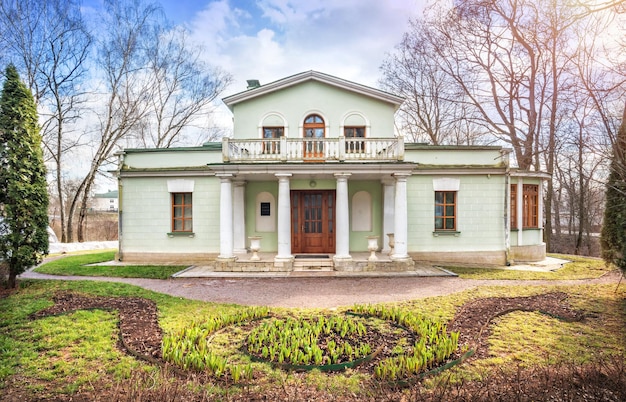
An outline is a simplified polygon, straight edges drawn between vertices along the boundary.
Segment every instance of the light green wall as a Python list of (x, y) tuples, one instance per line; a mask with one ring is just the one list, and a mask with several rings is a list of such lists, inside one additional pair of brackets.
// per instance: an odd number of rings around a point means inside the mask
[(222, 155), (221, 150), (208, 150), (197, 148), (188, 148), (182, 149), (175, 149), (161, 150), (129, 151), (124, 157), (124, 162), (125, 168), (136, 169), (159, 168), (195, 167), (204, 166), (210, 163), (222, 163)]
[[(359, 191), (368, 191), (372, 198), (372, 230), (367, 232), (354, 232), (350, 227), (350, 251), (367, 251), (367, 241), (366, 237), (372, 235), (377, 235), (381, 236), (380, 245), (382, 248), (382, 187), (379, 181), (348, 181), (349, 204), (351, 207), (352, 197)], [(259, 193), (264, 192), (268, 192), (273, 195), (276, 203), (278, 199), (278, 186), (276, 181), (269, 181), (265, 182), (251, 182), (246, 185), (246, 236), (262, 236), (262, 250), (268, 252), (277, 252), (277, 232), (257, 232), (255, 228), (255, 219), (257, 211), (256, 198)], [(317, 180), (314, 189), (310, 185), (310, 180), (297, 179), (290, 182), (290, 189), (295, 190), (324, 190), (336, 188), (336, 181), (331, 179)], [(350, 223), (352, 217), (350, 211)]]
[(235, 105), (233, 111), (235, 116), (234, 125), (234, 139), (240, 139), (259, 138), (259, 128), (263, 117), (271, 112), (276, 112), (282, 115), (286, 120), (286, 135), (291, 138), (302, 138), (301, 126), (305, 117), (309, 114), (314, 113), (320, 114), (329, 128), (325, 137), (334, 138), (344, 134), (340, 130), (344, 117), (352, 112), (360, 112), (370, 123), (369, 137), (380, 138), (393, 137), (394, 117), (395, 110), (393, 105), (376, 99), (315, 81), (309, 81), (245, 101)]
[(121, 211), (123, 247), (122, 252), (151, 252), (201, 253), (219, 252), (219, 201), (220, 187), (219, 180), (212, 177), (205, 177), (193, 178), (185, 177), (186, 180), (194, 180), (193, 205), (193, 227), (194, 237), (168, 237), (167, 233), (171, 232), (171, 201), (167, 186), (167, 178), (123, 178), (122, 183), (122, 202)]
[[(382, 249), (383, 236), (382, 232), (383, 214), (383, 205), (382, 184), (378, 181), (363, 181), (349, 180), (349, 197), (350, 219), (350, 240), (349, 247), (351, 252), (367, 252), (367, 236), (379, 236), (378, 244)], [(363, 231), (356, 232), (352, 230), (352, 201), (355, 194), (360, 191), (366, 191), (370, 194), (372, 202), (372, 230), (367, 232)]]
[(256, 215), (257, 211), (256, 198), (259, 193), (268, 192), (272, 194), (274, 198), (274, 214), (273, 218), (277, 228), (277, 221), (278, 181), (264, 181), (262, 182), (250, 182), (246, 184), (245, 194), (246, 236), (261, 236), (261, 250), (264, 252), (277, 252), (277, 232), (256, 232)]
[(456, 165), (460, 167), (468, 165), (483, 166), (503, 166), (503, 159), (499, 147), (474, 147), (460, 148), (445, 146), (427, 146), (429, 145), (418, 146), (411, 144), (405, 144), (405, 162), (411, 162), (418, 163), (422, 165), (436, 165), (447, 166)]
[(433, 176), (413, 176), (409, 178), (407, 189), (408, 211), (408, 252), (435, 251), (483, 251), (504, 250), (504, 244), (504, 177), (499, 175), (464, 175), (455, 177), (460, 179), (460, 186), (457, 196), (457, 225), (458, 237), (451, 235), (434, 236), (434, 199)]

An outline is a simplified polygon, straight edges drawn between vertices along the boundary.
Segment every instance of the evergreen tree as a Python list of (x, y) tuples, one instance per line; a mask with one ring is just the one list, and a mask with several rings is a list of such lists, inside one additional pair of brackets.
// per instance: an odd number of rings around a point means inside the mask
[(601, 235), (602, 257), (607, 264), (613, 264), (626, 274), (626, 107), (625, 109), (620, 128), (618, 132), (616, 140), (613, 146), (613, 153), (610, 168), (610, 175), (607, 183), (604, 219)]
[(0, 99), (0, 260), (4, 260), (9, 269), (8, 287), (16, 287), (16, 277), (29, 267), (41, 261), (42, 256), (48, 253), (48, 198), (46, 176), (36, 108), (32, 94), (21, 81), (14, 65), (8, 65), (5, 75), (6, 78)]

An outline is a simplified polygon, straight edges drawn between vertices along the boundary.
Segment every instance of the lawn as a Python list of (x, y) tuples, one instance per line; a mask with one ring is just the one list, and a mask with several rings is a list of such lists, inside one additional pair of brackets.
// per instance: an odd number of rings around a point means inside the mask
[[(584, 312), (586, 318), (579, 322), (564, 322), (538, 312), (516, 312), (493, 318), (486, 356), (467, 360), (451, 369), (399, 390), (395, 385), (378, 381), (364, 372), (350, 369), (330, 375), (317, 371), (303, 373), (286, 371), (261, 363), (252, 363), (255, 372), (253, 380), (232, 384), (199, 374), (183, 375), (137, 359), (119, 349), (119, 316), (116, 311), (82, 310), (62, 315), (31, 319), (29, 315), (53, 305), (52, 296), (61, 292), (71, 292), (86, 296), (139, 297), (154, 301), (157, 306), (159, 324), (165, 334), (175, 334), (195, 324), (244, 311), (246, 307), (187, 300), (156, 293), (126, 284), (83, 281), (51, 281), (25, 280), (18, 291), (0, 300), (0, 392), (3, 400), (57, 399), (62, 400), (244, 400), (263, 397), (269, 400), (453, 400), (457, 399), (488, 400), (538, 400), (547, 399), (546, 387), (565, 386), (561, 399), (577, 399), (575, 390), (567, 388), (586, 381), (594, 386), (585, 388), (590, 400), (621, 400), (626, 394), (615, 390), (626, 385), (624, 333), (626, 329), (626, 286), (609, 285), (482, 287), (443, 297), (435, 297), (385, 305), (445, 323), (453, 318), (457, 309), (470, 301), (484, 298), (528, 296), (557, 291), (568, 293), (567, 301), (573, 308)], [(274, 314), (304, 318), (316, 314), (341, 314), (344, 310), (294, 309), (271, 309)], [(211, 344), (228, 355), (235, 345), (227, 341)], [(105, 258), (106, 253), (98, 253), (81, 260), (84, 265)], [(245, 333), (248, 327), (234, 326), (233, 331)], [(606, 387), (595, 394), (594, 387)]]
[(552, 254), (549, 256), (569, 261), (561, 268), (555, 271), (544, 272), (530, 271), (523, 271), (510, 269), (494, 268), (455, 267), (445, 266), (446, 269), (455, 273), (461, 278), (470, 279), (509, 280), (571, 280), (590, 279), (597, 278), (611, 271), (612, 268), (607, 266), (604, 261), (600, 259), (568, 255)]
[(95, 276), (134, 278), (168, 279), (173, 274), (187, 268), (187, 266), (159, 265), (92, 265), (95, 264), (109, 262), (115, 258), (115, 251), (106, 251), (97, 253), (73, 255), (55, 259), (40, 266), (34, 270), (39, 273), (56, 275)]

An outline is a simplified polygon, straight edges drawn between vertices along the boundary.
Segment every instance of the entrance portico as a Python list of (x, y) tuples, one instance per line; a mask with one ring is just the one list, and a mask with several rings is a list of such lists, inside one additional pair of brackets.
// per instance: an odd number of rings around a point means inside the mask
[[(406, 252), (407, 222), (406, 181), (410, 174), (410, 166), (396, 163), (392, 166), (347, 164), (331, 166), (319, 164), (287, 165), (270, 169), (256, 165), (232, 165), (228, 172), (214, 172), (221, 179), (220, 194), (220, 254), (218, 260), (221, 268), (227, 271), (229, 263), (237, 260), (241, 263), (246, 260), (245, 247), (248, 237), (261, 237), (261, 251), (267, 260), (268, 253), (275, 252), (272, 261), (256, 262), (254, 270), (293, 271), (295, 257), (323, 256), (331, 262), (334, 270), (351, 271), (357, 269), (352, 254), (367, 252), (367, 237), (378, 236), (379, 251), (387, 246), (386, 233), (395, 233), (396, 251), (392, 257), (385, 254), (385, 263), (396, 262), (405, 265), (413, 262)], [(367, 206), (370, 216), (352, 216), (355, 212), (354, 196), (357, 190), (364, 187), (366, 182), (368, 191), (373, 192), (375, 203)], [(256, 202), (255, 195), (259, 193), (258, 188), (271, 188), (271, 182), (275, 187), (275, 207), (270, 201), (262, 203)], [(262, 217), (276, 220), (270, 231), (255, 226), (255, 217), (241, 215), (252, 211), (256, 214), (270, 215)], [(376, 221), (369, 232), (362, 232), (362, 228), (353, 229), (354, 219), (368, 219)]]

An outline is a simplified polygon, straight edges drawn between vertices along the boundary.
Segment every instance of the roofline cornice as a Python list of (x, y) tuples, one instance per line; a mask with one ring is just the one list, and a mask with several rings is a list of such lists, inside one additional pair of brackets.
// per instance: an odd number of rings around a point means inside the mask
[(404, 98), (384, 91), (316, 71), (311, 70), (305, 72), (290, 76), (261, 86), (257, 88), (251, 89), (223, 98), (222, 100), (232, 111), (232, 106), (238, 103), (304, 82), (311, 80), (324, 83), (350, 91), (368, 96), (392, 104), (397, 108), (404, 102)]

